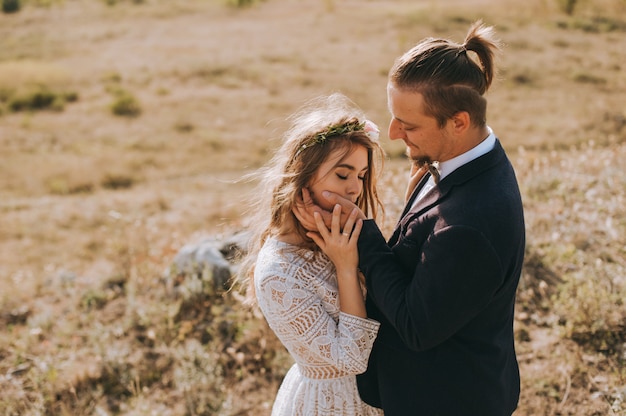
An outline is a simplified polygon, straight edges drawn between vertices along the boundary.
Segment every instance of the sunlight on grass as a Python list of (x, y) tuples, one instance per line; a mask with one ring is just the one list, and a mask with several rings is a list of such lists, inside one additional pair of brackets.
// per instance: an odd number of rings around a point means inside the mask
[(23, 60), (25, 61), (8, 61), (0, 62), (0, 90), (12, 89), (24, 86), (40, 85), (49, 86), (56, 86), (68, 84), (70, 77), (69, 71), (57, 64), (41, 61)]
[(233, 1), (227, 0), (104, 0), (72, 1), (23, 1), (21, 11), (0, 17), (0, 288), (0, 414), (162, 414), (269, 415), (275, 392), (292, 361), (257, 311), (242, 307), (238, 294), (213, 285), (210, 272), (172, 271), (172, 258), (190, 241), (233, 235), (246, 223), (246, 196), (258, 191), (255, 183), (238, 180), (266, 162), (277, 148), (285, 117), (306, 98), (333, 90), (345, 91), (382, 127), (381, 143), (388, 153), (380, 191), (386, 210), (385, 234), (390, 234), (402, 209), (407, 167), (404, 143), (387, 139), (386, 75), (396, 55), (424, 36), (442, 36), (461, 41), (469, 22), (480, 17), (495, 25), (505, 44), (500, 76), (489, 95), (489, 122), (511, 156), (520, 182), (526, 212), (527, 236), (526, 260), (519, 290), (515, 328), (523, 385), (518, 416), (581, 414), (624, 414), (626, 410), (626, 262), (626, 175), (622, 166), (626, 156), (626, 89), (624, 31), (626, 4), (621, 0), (575, 1), (568, 16), (559, 0), (442, 3), (405, 0), (353, 2), (306, 0)]

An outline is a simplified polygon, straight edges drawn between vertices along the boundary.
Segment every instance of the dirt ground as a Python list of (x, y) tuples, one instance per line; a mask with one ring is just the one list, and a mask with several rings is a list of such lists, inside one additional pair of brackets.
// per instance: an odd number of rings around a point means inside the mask
[[(183, 245), (210, 236), (227, 236), (245, 226), (248, 195), (255, 191), (255, 184), (239, 180), (263, 164), (275, 149), (287, 116), (307, 98), (339, 90), (352, 98), (385, 130), (388, 118), (385, 87), (387, 71), (395, 57), (426, 35), (462, 41), (469, 24), (478, 19), (495, 26), (505, 45), (499, 77), (489, 96), (489, 124), (501, 139), (519, 172), (528, 212), (530, 259), (520, 297), (516, 330), (523, 385), (518, 415), (626, 415), (626, 358), (612, 357), (563, 335), (553, 305), (560, 276), (570, 273), (576, 262), (567, 256), (582, 256), (588, 266), (603, 260), (623, 276), (625, 227), (618, 207), (623, 199), (624, 173), (616, 169), (624, 158), (626, 83), (626, 6), (623, 1), (571, 2), (577, 6), (571, 15), (564, 13), (558, 0), (503, 1), (325, 0), (264, 0), (245, 6), (214, 0), (90, 0), (28, 1), (20, 12), (0, 16), (0, 318), (0, 376), (6, 388), (18, 378), (8, 379), (24, 362), (57, 363), (58, 376), (37, 368), (49, 378), (79, 373), (78, 379), (89, 379), (89, 356), (104, 355), (100, 334), (116, 334), (115, 318), (128, 317), (129, 309), (152, 311), (158, 298), (140, 289), (158, 291), (155, 281)], [(267, 414), (280, 379), (268, 377), (262, 382), (233, 373), (220, 415)], [(390, 225), (400, 211), (405, 163), (401, 144), (388, 142), (384, 133), (381, 138), (389, 156), (383, 193)], [(155, 404), (159, 395), (174, 403), (183, 393), (157, 385), (127, 394), (134, 399), (110, 414), (191, 414), (174, 405), (168, 412)], [(86, 303), (99, 301), (93, 290), (122, 273), (140, 277), (134, 293), (104, 300), (106, 307), (80, 314)], [(571, 206), (584, 211), (595, 191), (614, 205), (598, 204), (588, 216), (597, 218), (594, 224), (565, 223), (560, 231), (545, 222), (574, 215), (556, 202), (580, 195)], [(11, 100), (42, 88), (67, 99), (61, 108), (13, 110)], [(608, 248), (603, 253), (583, 256), (591, 248), (580, 242), (597, 231)], [(114, 106), (125, 98), (137, 105), (116, 116)], [(80, 414), (95, 414), (106, 398), (81, 408)], [(31, 397), (35, 389), (23, 382), (13, 395)], [(613, 178), (608, 193), (602, 180), (586, 180), (599, 172)], [(288, 358), (277, 356), (277, 375), (287, 367)], [(114, 341), (130, 349), (134, 341), (121, 336)], [(271, 334), (264, 328), (256, 335), (270, 343)], [(569, 192), (562, 189), (564, 181), (573, 184)], [(567, 167), (567, 171), (555, 172), (553, 166)], [(68, 398), (77, 392), (65, 386)], [(94, 318), (103, 326), (89, 327)], [(594, 161), (602, 153), (606, 164)], [(50, 403), (43, 392), (41, 403)]]

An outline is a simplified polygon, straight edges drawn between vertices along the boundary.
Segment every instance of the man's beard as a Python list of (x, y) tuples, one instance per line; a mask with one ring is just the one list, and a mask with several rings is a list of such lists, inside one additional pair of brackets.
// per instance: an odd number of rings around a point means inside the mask
[(430, 165), (433, 163), (432, 159), (428, 156), (424, 155), (417, 157), (411, 157), (408, 150), (407, 151), (407, 155), (412, 162), (414, 164), (419, 167), (423, 166)]

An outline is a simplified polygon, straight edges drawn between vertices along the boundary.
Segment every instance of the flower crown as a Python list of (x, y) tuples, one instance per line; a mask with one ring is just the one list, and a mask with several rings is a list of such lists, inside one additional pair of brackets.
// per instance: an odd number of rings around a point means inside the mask
[(330, 126), (323, 131), (316, 134), (307, 142), (300, 147), (296, 153), (297, 157), (303, 150), (316, 144), (322, 144), (329, 138), (335, 136), (340, 136), (349, 133), (359, 131), (364, 131), (369, 138), (373, 141), (377, 141), (379, 137), (379, 130), (376, 124), (369, 120), (360, 123), (357, 119), (343, 124), (335, 125)]

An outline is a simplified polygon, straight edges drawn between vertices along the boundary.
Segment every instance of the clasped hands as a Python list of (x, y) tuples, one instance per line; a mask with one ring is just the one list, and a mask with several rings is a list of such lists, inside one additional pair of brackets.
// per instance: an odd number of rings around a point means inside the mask
[[(332, 221), (334, 215), (338, 216), (339, 229), (349, 235), (352, 229), (345, 226), (350, 214), (354, 213), (356, 219), (362, 220), (366, 218), (362, 211), (353, 203), (349, 200), (335, 193), (328, 191), (324, 191), (322, 196), (328, 201), (335, 205), (334, 211), (330, 212), (323, 209), (312, 200), (309, 190), (303, 187), (301, 195), (297, 200), (292, 210), (295, 216), (306, 230), (310, 233), (320, 233), (320, 228), (315, 217), (315, 213), (319, 214), (321, 221), (324, 225), (326, 230), (332, 229)], [(409, 201), (410, 197), (417, 185), (428, 171), (428, 165), (412, 161), (410, 166), (409, 175), (407, 186), (405, 193), (405, 203)], [(339, 211), (335, 214), (335, 210)]]
[[(303, 187), (301, 195), (297, 200), (292, 210), (295, 216), (309, 234), (320, 234), (324, 230), (327, 232), (332, 231), (341, 233), (349, 236), (352, 232), (355, 224), (366, 218), (362, 211), (353, 203), (349, 200), (329, 191), (323, 191), (323, 197), (335, 206), (332, 212), (325, 210), (314, 202), (311, 197), (309, 190)], [(349, 224), (350, 217), (352, 219)]]
[[(293, 207), (293, 213), (307, 231), (307, 236), (313, 240), (335, 265), (337, 272), (338, 278), (348, 276), (357, 276), (354, 272), (358, 267), (358, 256), (357, 243), (365, 216), (359, 208), (350, 201), (336, 194), (325, 191), (323, 197), (335, 205), (332, 212), (323, 209), (312, 200), (309, 192), (306, 188), (302, 190), (302, 195)], [(361, 282), (361, 289), (363, 286), (363, 275), (358, 272), (358, 278)]]

